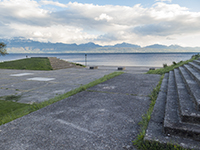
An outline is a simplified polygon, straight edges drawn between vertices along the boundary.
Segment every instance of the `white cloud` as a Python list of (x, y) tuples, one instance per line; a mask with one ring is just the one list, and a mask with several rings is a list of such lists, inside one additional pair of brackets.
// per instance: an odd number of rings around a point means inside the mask
[(155, 2), (159, 2), (157, 1), (164, 2), (170, 2), (171, 4), (172, 0), (155, 0)]
[(4, 1), (0, 1), (0, 17), (13, 17), (20, 18), (37, 17), (42, 17), (44, 16), (49, 12), (46, 10), (38, 8), (41, 6), (35, 1), (27, 0), (2, 0)]
[(38, 40), (44, 42), (49, 42), (47, 41), (55, 42), (74, 43), (74, 42), (78, 43), (87, 42), (88, 40), (92, 40), (96, 38), (97, 38), (97, 36), (89, 34), (88, 35), (85, 31), (84, 33), (81, 28), (77, 28), (72, 26), (62, 25), (53, 25), (49, 27), (42, 27), (34, 26), (19, 24), (12, 24), (11, 27), (12, 28), (18, 29), (15, 31), (19, 36), (28, 38), (34, 40)]
[[(113, 44), (125, 42), (140, 44), (143, 46), (159, 42), (160, 40), (163, 44), (178, 41), (178, 39), (185, 37), (191, 37), (191, 35), (196, 34), (198, 38), (200, 34), (200, 12), (190, 12), (188, 8), (182, 7), (177, 4), (167, 4), (163, 2), (158, 2), (149, 8), (145, 8), (139, 4), (132, 7), (107, 5), (102, 6), (98, 5), (77, 3), (78, 2), (63, 4), (58, 2), (43, 0), (39, 2), (32, 0), (4, 0), (0, 2), (0, 26), (2, 30), (0, 36), (5, 38), (21, 36), (35, 40), (56, 42), (75, 43), (95, 42), (99, 44)], [(47, 5), (61, 7), (61, 10), (51, 11), (43, 6)], [(167, 37), (175, 40), (169, 40)], [(186, 40), (184, 40), (184, 45)]]
[(40, 1), (41, 4), (46, 5), (52, 5), (64, 8), (67, 8), (67, 5), (57, 2), (45, 0)]
[(102, 13), (99, 17), (95, 17), (95, 20), (100, 21), (100, 20), (104, 20), (109, 21), (113, 19), (113, 18), (104, 13)]

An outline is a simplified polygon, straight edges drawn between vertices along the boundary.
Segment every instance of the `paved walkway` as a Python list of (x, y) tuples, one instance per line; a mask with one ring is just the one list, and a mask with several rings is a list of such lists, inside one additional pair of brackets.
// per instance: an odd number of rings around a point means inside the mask
[[(117, 67), (99, 67), (99, 69), (91, 70), (87, 68), (72, 68), (59, 70), (47, 71), (40, 71), (18, 70), (12, 70), (0, 69), (0, 97), (4, 96), (13, 95), (21, 95), (21, 98), (17, 102), (26, 103), (41, 102), (47, 100), (56, 96), (60, 94), (63, 94), (73, 89), (77, 88), (81, 86), (89, 83), (104, 76), (105, 75), (117, 71)], [(128, 67), (124, 72), (135, 73), (144, 73), (148, 71), (148, 67)]]
[[(138, 123), (141, 119), (141, 117), (148, 109), (150, 102), (148, 95), (157, 84), (160, 78), (160, 75), (154, 75), (138, 74), (126, 73), (121, 75), (91, 88), (86, 91), (82, 92), (32, 113), (23, 117), (1, 126), (0, 127), (0, 146), (1, 150), (70, 150), (116, 150), (135, 149), (132, 145), (132, 141), (136, 138), (139, 128)], [(96, 71), (92, 70), (90, 71), (94, 73)], [(52, 78), (52, 76), (44, 76), (47, 77)], [(60, 80), (59, 78), (55, 80)]]

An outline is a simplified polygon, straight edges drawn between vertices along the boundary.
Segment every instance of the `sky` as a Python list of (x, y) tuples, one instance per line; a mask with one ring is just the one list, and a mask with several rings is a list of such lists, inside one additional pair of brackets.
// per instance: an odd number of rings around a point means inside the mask
[(58, 42), (70, 44), (75, 43), (79, 44), (91, 42), (102, 45), (112, 45), (123, 42), (145, 46), (154, 44), (175, 45), (194, 47), (200, 46), (200, 0), (97, 0), (46, 0), (0, 0), (0, 38), (10, 39), (16, 37), (25, 37), (23, 38), (43, 42), (50, 42), (54, 43)]

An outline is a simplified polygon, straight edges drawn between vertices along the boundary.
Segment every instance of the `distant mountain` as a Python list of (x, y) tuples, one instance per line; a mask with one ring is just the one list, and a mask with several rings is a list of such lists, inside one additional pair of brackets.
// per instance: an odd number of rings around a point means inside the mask
[[(153, 48), (153, 49), (171, 49), (171, 50), (182, 50), (182, 49), (189, 49), (178, 45), (170, 45), (170, 46), (166, 46), (166, 45), (154, 44), (154, 45), (150, 45), (145, 47), (145, 48)], [(190, 48), (189, 48), (190, 49)]]
[(76, 43), (71, 44), (59, 43), (54, 43), (48, 42), (48, 43), (30, 40), (31, 39), (26, 39), (22, 37), (15, 37), (17, 38), (9, 39), (0, 39), (0, 42), (4, 42), (7, 46), (8, 53), (127, 53), (138, 52), (138, 53), (153, 52), (200, 52), (200, 48), (198, 47), (193, 48), (189, 47), (182, 47), (178, 45), (171, 45), (169, 46), (157, 44), (147, 46), (142, 48), (138, 45), (130, 44), (125, 42), (120, 44), (103, 46), (96, 44), (92, 42), (77, 45)]
[(158, 49), (156, 48), (163, 49), (167, 49), (169, 47), (167, 46), (158, 44), (154, 44), (154, 45), (147, 46), (144, 48), (155, 48)]
[(117, 44), (111, 47), (129, 47), (136, 48), (140, 48), (140, 46), (138, 45), (131, 44), (123, 42), (124, 43), (118, 44)]
[(78, 45), (79, 47), (83, 47), (90, 48), (103, 47), (99, 45), (92, 42), (87, 43)]
[(178, 45), (171, 45), (167, 48), (172, 49), (180, 49), (185, 48)]
[(126, 43), (117, 44), (113, 46), (103, 46), (96, 44), (92, 42), (82, 44), (78, 45), (74, 43), (74, 44), (57, 43), (53, 43), (49, 42), (47, 43), (43, 42), (35, 41), (21, 37), (16, 37), (12, 39), (0, 39), (0, 41), (1, 41), (7, 44), (7, 48), (10, 49), (16, 50), (17, 49), (20, 51), (28, 52), (31, 51), (37, 50), (37, 51), (46, 53), (53, 52), (58, 52), (63, 53), (61, 52), (66, 52), (71, 51), (69, 52), (75, 51), (73, 52), (81, 51), (79, 52), (95, 50), (97, 49), (109, 47), (112, 48), (140, 48), (140, 46)]
[(53, 43), (49, 42), (48, 43), (36, 41), (23, 39), (24, 38), (14, 38), (9, 40), (1, 39), (0, 40), (1, 41), (7, 44), (7, 48), (16, 48), (27, 49), (31, 50), (38, 49), (41, 51), (39, 52), (59, 52), (74, 51), (82, 51), (97, 48), (102, 46), (95, 44), (91, 42), (83, 44), (78, 45), (74, 43), (74, 44), (57, 43)]

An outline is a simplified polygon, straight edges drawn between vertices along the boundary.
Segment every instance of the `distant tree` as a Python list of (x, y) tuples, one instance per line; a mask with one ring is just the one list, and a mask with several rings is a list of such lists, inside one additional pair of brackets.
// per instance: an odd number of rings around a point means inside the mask
[(6, 48), (5, 49), (6, 45), (6, 44), (2, 42), (0, 42), (0, 57), (2, 55), (3, 56), (7, 54), (8, 54)]

